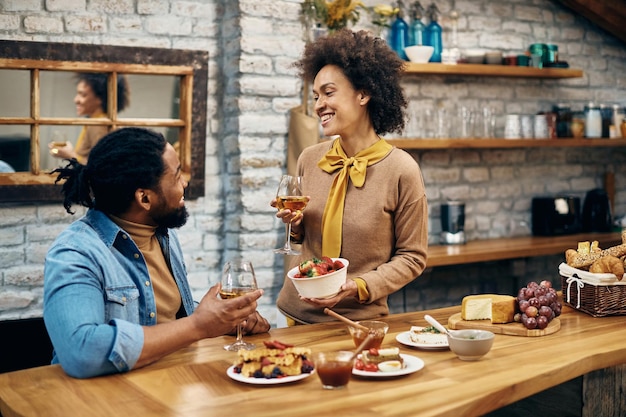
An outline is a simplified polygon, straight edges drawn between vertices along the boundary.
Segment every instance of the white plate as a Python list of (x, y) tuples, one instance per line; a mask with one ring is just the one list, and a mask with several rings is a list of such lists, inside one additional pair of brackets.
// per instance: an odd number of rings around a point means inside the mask
[(422, 343), (414, 342), (410, 337), (410, 331), (405, 331), (407, 332), (400, 333), (396, 336), (396, 340), (401, 343), (408, 346), (416, 347), (422, 349), (436, 350), (445, 349), (450, 349), (447, 340), (442, 344), (436, 344)]
[(368, 377), (382, 378), (398, 376), (410, 374), (418, 371), (422, 369), (425, 365), (423, 360), (417, 357), (411, 355), (403, 354), (399, 354), (403, 359), (403, 368), (397, 371), (383, 372), (372, 372), (354, 369), (352, 370), (353, 375)]
[(233, 365), (227, 369), (227, 375), (234, 380), (250, 384), (259, 385), (272, 385), (288, 383), (298, 381), (306, 378), (312, 375), (314, 371), (310, 373), (303, 373), (299, 375), (293, 376), (289, 376), (278, 378), (270, 378), (272, 379), (261, 378), (247, 377), (235, 372), (234, 370), (235, 366)]

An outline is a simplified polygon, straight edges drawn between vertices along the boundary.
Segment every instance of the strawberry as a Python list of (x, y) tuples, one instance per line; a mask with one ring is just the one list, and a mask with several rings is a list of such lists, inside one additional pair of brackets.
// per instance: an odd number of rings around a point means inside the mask
[(338, 270), (344, 267), (345, 265), (339, 260), (335, 260), (333, 263), (333, 268), (336, 270)]
[(272, 341), (263, 341), (264, 345), (269, 349), (276, 349), (283, 350), (289, 347), (293, 347), (295, 345), (283, 343), (276, 340)]

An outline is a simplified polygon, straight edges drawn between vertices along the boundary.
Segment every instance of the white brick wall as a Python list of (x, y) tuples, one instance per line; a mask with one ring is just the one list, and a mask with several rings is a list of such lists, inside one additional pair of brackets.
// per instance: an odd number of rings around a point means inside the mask
[[(268, 204), (284, 168), (289, 108), (299, 104), (300, 83), (290, 65), (302, 53), (303, 35), (299, 20), (300, 0), (0, 0), (0, 35), (1, 39), (122, 45), (209, 50), (209, 71), (206, 166), (206, 197), (187, 203), (191, 213), (189, 223), (180, 231), (194, 293), (198, 298), (218, 279), (223, 261), (237, 251), (252, 259), (266, 294), (261, 303), (262, 312), (273, 320), (275, 296), (282, 283), (282, 261), (270, 251), (282, 243), (284, 231)], [(436, 2), (445, 14), (454, 2), (461, 15), (459, 26), (461, 48), (499, 49), (517, 54), (533, 42), (547, 41), (559, 44), (561, 58), (586, 71), (584, 78), (568, 80), (542, 80), (466, 77), (410, 76), (404, 82), (407, 93), (418, 108), (442, 106), (453, 110), (458, 103), (474, 106), (491, 105), (500, 113), (545, 111), (558, 100), (581, 106), (588, 100), (626, 103), (626, 45), (550, 0), (525, 1), (456, 0)], [(530, 197), (545, 193), (568, 192), (583, 196), (585, 191), (601, 185), (607, 162), (616, 175), (618, 215), (626, 213), (626, 152), (622, 149), (548, 149), (421, 151), (411, 152), (422, 165), (430, 204), (430, 227), (435, 243), (439, 229), (439, 204), (448, 197), (467, 200), (467, 228), (470, 238), (498, 237), (510, 233), (513, 223), (529, 220)], [(51, 206), (0, 206), (0, 320), (41, 315), (43, 258), (50, 242), (74, 217), (67, 215), (60, 204)], [(469, 290), (449, 283), (485, 279), (485, 269), (467, 267), (460, 275), (453, 270), (429, 271), (414, 285), (418, 290), (408, 294), (409, 308), (424, 308), (457, 302)], [(445, 275), (447, 288), (437, 288), (439, 274)], [(366, 27), (368, 18), (363, 12), (360, 27)], [(398, 297), (392, 297), (392, 308), (398, 310)], [(526, 269), (546, 271), (545, 265), (531, 267)], [(445, 28), (450, 22), (445, 16), (440, 21)], [(497, 266), (497, 275), (502, 275), (502, 266)], [(380, 1), (370, 0), (364, 3), (372, 5)]]

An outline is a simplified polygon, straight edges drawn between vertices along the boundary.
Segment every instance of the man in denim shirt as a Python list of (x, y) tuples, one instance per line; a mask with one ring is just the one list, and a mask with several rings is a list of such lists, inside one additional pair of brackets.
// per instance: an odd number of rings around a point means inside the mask
[(230, 333), (238, 323), (245, 321), (245, 329), (249, 334), (269, 331), (269, 323), (256, 311), (257, 299), (263, 294), (261, 289), (236, 298), (224, 300), (218, 298), (219, 284), (212, 287), (197, 305), (193, 301), (186, 274), (182, 251), (176, 232), (172, 229), (185, 225), (188, 215), (184, 202), (184, 191), (188, 184), (182, 175), (180, 163), (173, 147), (158, 133), (139, 128), (124, 128), (108, 134), (92, 150), (86, 167), (71, 159), (66, 167), (56, 169), (57, 181), (63, 180), (64, 207), (70, 214), (73, 203), (90, 208), (85, 216), (77, 220), (58, 236), (46, 256), (44, 276), (44, 320), (54, 348), (53, 363), (60, 363), (67, 375), (82, 378), (127, 371), (147, 365), (198, 340)]

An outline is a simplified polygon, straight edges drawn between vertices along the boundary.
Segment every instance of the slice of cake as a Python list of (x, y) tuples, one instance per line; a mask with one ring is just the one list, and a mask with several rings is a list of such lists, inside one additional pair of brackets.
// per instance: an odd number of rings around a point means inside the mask
[(394, 347), (392, 348), (374, 349), (364, 350), (361, 355), (361, 359), (364, 364), (377, 364), (388, 361), (399, 361), (402, 365), (403, 360), (400, 354), (399, 348)]
[(472, 295), (464, 297), (462, 301), (461, 319), (466, 320), (491, 320), (491, 323), (508, 323), (513, 322), (516, 308), (516, 301), (515, 297), (507, 295), (487, 294), (481, 294), (477, 295)]
[(234, 364), (235, 366), (235, 371), (246, 377), (265, 378), (275, 378), (299, 375), (304, 372), (309, 373), (312, 371), (313, 367), (307, 358), (311, 353), (310, 348), (300, 347), (287, 347), (284, 349), (275, 349), (264, 347), (251, 350), (239, 350), (237, 359)]
[(444, 345), (448, 344), (446, 335), (438, 331), (435, 327), (431, 326), (425, 327), (416, 326), (412, 326), (409, 334), (411, 341), (422, 344), (435, 345)]

